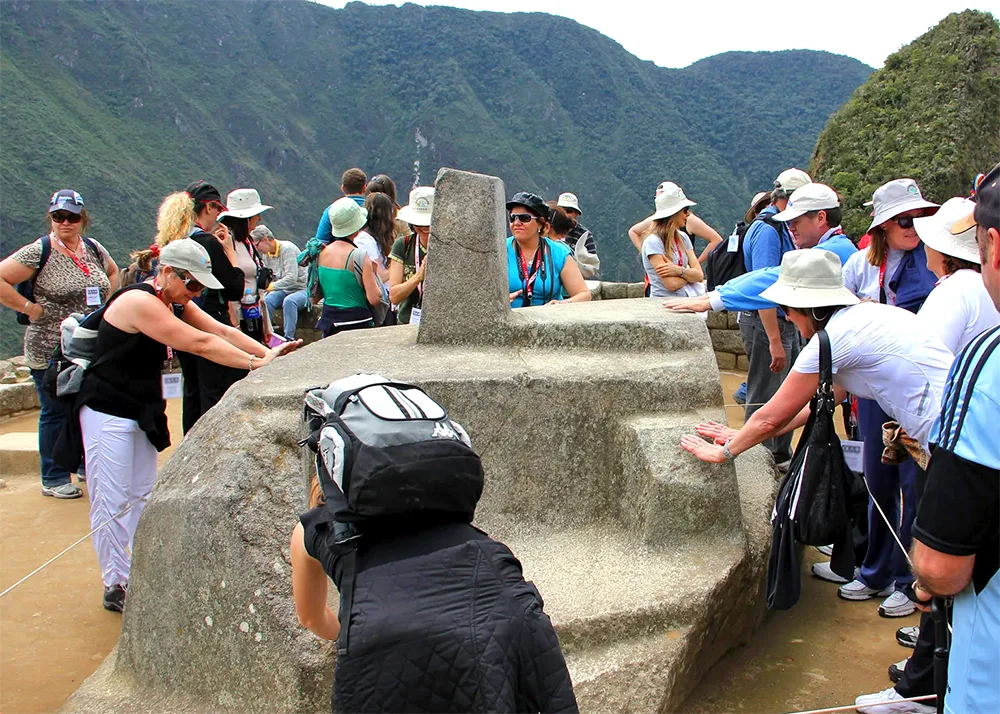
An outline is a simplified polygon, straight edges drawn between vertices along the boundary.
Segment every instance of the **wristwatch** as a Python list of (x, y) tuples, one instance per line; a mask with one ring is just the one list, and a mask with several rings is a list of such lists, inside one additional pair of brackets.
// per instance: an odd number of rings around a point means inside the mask
[(729, 440), (723, 446), (723, 454), (726, 460), (730, 461), (735, 459), (735, 455), (730, 452), (729, 445)]

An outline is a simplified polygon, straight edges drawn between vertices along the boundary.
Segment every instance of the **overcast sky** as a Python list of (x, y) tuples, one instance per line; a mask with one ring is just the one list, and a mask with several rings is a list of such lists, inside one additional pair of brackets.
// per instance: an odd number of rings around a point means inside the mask
[[(704, 57), (735, 50), (752, 51), (794, 49), (823, 50), (851, 56), (879, 69), (887, 56), (925, 32), (949, 13), (970, 8), (996, 11), (996, 1), (967, 3), (950, 0), (868, 1), (844, 0), (837, 2), (721, 2), (709, 0), (603, 0), (599, 3), (592, 0), (416, 0), (419, 5), (438, 5), (503, 12), (541, 12), (569, 17), (612, 38), (637, 57), (665, 67), (684, 67)], [(347, 0), (316, 0), (334, 7), (343, 7)], [(402, 5), (390, 0), (365, 0), (372, 5)], [(784, 7), (783, 12), (762, 13), (767, 6)]]

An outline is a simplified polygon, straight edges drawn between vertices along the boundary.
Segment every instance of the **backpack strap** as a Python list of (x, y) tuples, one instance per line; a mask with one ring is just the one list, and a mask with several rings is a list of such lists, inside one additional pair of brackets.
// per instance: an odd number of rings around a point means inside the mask
[(347, 656), (349, 648), (349, 637), (351, 614), (357, 570), (357, 547), (349, 549), (342, 557), (342, 569), (340, 595), (340, 617), (341, 629), (337, 641), (337, 657)]
[(363, 260), (367, 257), (366, 253), (355, 247), (349, 255), (345, 268), (352, 270), (354, 272), (359, 286), (364, 290), (363, 277)]

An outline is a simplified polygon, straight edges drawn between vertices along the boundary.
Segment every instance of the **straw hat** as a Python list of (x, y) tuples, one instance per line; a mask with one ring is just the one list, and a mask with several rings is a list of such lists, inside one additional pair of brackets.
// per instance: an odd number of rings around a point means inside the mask
[(807, 249), (786, 252), (782, 257), (778, 280), (770, 287), (760, 293), (760, 297), (784, 306), (799, 308), (852, 305), (860, 302), (857, 296), (844, 287), (840, 259), (832, 251)]
[(974, 202), (966, 198), (954, 197), (945, 202), (934, 216), (914, 218), (914, 226), (918, 235), (925, 245), (941, 253), (977, 264), (981, 263), (976, 237), (975, 225), (958, 234), (952, 234), (952, 229), (955, 224), (969, 215), (975, 206)]
[(662, 183), (658, 186), (655, 201), (655, 213), (650, 216), (651, 221), (670, 217), (683, 209), (697, 204), (686, 197), (683, 191), (677, 184), (668, 181)]

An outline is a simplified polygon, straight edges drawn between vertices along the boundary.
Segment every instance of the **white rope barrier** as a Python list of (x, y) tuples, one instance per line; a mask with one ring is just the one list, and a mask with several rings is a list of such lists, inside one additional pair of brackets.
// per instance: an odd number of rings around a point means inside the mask
[[(841, 706), (829, 708), (795, 712), (788, 714), (824, 714), (843, 711), (853, 711), (857, 709), (856, 704)], [(893, 704), (901, 702), (918, 702), (931, 699), (936, 700), (936, 695), (924, 695), (917, 697), (896, 699), (892, 700)], [(872, 707), (878, 706), (873, 703)]]

